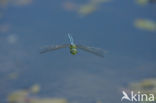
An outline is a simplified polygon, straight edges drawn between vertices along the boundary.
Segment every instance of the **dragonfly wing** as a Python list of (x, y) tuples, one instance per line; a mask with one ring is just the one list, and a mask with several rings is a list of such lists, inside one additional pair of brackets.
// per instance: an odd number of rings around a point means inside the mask
[(103, 49), (91, 47), (81, 45), (77, 45), (77, 49), (78, 47), (80, 49), (91, 53), (101, 57), (104, 57), (104, 53), (105, 51)]
[(41, 48), (42, 50), (40, 52), (41, 54), (52, 51), (59, 49), (68, 47), (70, 45), (66, 44), (61, 45), (49, 46)]

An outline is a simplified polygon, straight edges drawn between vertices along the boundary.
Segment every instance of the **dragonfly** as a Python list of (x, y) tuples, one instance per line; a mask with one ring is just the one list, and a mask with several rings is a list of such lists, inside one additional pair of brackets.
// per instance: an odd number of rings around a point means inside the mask
[(78, 49), (80, 49), (89, 53), (91, 53), (95, 55), (100, 57), (104, 57), (104, 55), (105, 51), (103, 49), (99, 48), (91, 47), (79, 44), (75, 44), (74, 41), (73, 37), (71, 36), (72, 35), (68, 33), (68, 37), (70, 42), (69, 44), (55, 45), (45, 47), (41, 49), (40, 53), (42, 54), (53, 51), (63, 48), (69, 48), (70, 52), (72, 55), (76, 55), (78, 53)]

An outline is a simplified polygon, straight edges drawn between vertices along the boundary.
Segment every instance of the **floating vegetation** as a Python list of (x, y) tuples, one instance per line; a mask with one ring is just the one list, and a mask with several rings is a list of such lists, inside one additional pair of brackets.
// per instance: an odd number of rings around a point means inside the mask
[(8, 102), (11, 103), (28, 103), (26, 101), (28, 100), (28, 96), (29, 92), (26, 90), (18, 90), (20, 91), (16, 91), (10, 94), (9, 94), (8, 98)]
[(149, 3), (156, 3), (156, 0), (136, 0), (137, 4), (141, 5), (145, 5)]
[(66, 2), (63, 4), (63, 8), (66, 10), (70, 11), (74, 11), (80, 15), (81, 16), (86, 16), (94, 12), (99, 9), (99, 8), (101, 4), (106, 2), (110, 2), (110, 0), (90, 0), (86, 3), (84, 4), (78, 4), (70, 2)]
[(36, 84), (34, 85), (29, 89), (27, 90), (18, 90), (10, 94), (9, 93), (8, 99), (8, 103), (67, 103), (67, 100), (63, 98), (46, 98), (36, 97), (36, 95), (34, 96), (32, 96), (32, 93), (36, 93), (35, 94), (39, 92), (40, 88), (40, 86)]
[(103, 2), (108, 2), (111, 0), (91, 0), (86, 4), (82, 5), (81, 4), (79, 9), (78, 12), (81, 16), (85, 16), (90, 14), (96, 11), (100, 6), (100, 4), (105, 3)]
[(12, 72), (14, 73), (11, 73), (7, 76), (11, 79), (17, 79), (18, 77), (18, 73), (16, 72)]
[(67, 100), (66, 99), (56, 98), (32, 98), (29, 103), (67, 103)]
[(136, 19), (134, 23), (135, 27), (136, 27), (140, 29), (142, 29), (150, 31), (156, 31), (156, 23), (154, 21), (143, 19), (137, 19), (137, 21)]
[(27, 5), (31, 3), (33, 1), (31, 0), (0, 0), (0, 3), (1, 7), (6, 7), (11, 4), (11, 5), (20, 6)]
[[(154, 78), (152, 79), (146, 79), (139, 82), (131, 83), (130, 82), (129, 89), (130, 89), (134, 91), (135, 92), (141, 91), (139, 92), (149, 94), (151, 93), (155, 95), (156, 95), (156, 79)], [(156, 102), (156, 97), (155, 100)]]
[(141, 5), (146, 5), (147, 4), (149, 0), (136, 0), (137, 3)]
[(33, 85), (30, 89), (31, 93), (35, 93), (35, 94), (39, 92), (40, 90), (40, 86), (37, 84)]

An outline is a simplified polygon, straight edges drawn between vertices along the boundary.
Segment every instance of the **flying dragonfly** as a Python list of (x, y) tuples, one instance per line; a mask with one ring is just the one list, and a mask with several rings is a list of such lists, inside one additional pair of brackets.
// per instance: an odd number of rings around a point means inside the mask
[(78, 49), (80, 49), (87, 52), (94, 54), (97, 56), (104, 57), (104, 53), (107, 52), (103, 50), (103, 49), (91, 47), (86, 46), (77, 44), (74, 43), (74, 41), (73, 37), (69, 34), (68, 33), (68, 37), (70, 41), (70, 44), (64, 44), (60, 45), (50, 46), (42, 48), (41, 52), (40, 53), (42, 54), (48, 52), (57, 50), (63, 48), (67, 48), (67, 46), (70, 50), (70, 52), (72, 55), (76, 55), (78, 53)]

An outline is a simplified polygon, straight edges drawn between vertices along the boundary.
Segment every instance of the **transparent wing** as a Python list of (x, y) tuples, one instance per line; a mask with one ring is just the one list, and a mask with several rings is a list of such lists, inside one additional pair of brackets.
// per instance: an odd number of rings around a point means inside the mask
[(105, 51), (103, 49), (91, 47), (81, 45), (77, 45), (77, 49), (78, 48), (91, 53), (101, 57), (105, 57), (104, 56)]
[(49, 46), (41, 48), (40, 54), (41, 52), (41, 54), (52, 51), (59, 49), (68, 47), (70, 45), (68, 44), (65, 44), (61, 45)]

